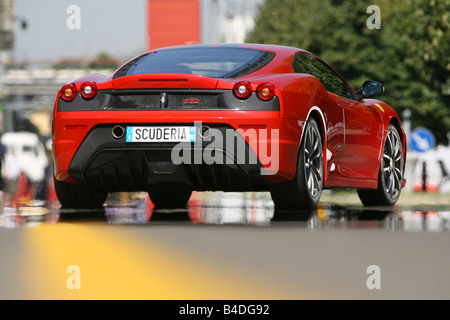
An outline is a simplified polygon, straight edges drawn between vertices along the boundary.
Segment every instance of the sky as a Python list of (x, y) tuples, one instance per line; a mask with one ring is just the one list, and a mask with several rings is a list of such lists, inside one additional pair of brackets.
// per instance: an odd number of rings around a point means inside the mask
[[(146, 0), (38, 0), (16, 0), (15, 9), (15, 15), (18, 20), (26, 20), (27, 28), (22, 30), (20, 22), (15, 23), (16, 33), (15, 48), (13, 54), (16, 61), (30, 62), (35, 61), (51, 62), (60, 59), (83, 58), (92, 58), (101, 53), (106, 53), (119, 58), (131, 58), (146, 50)], [(67, 24), (68, 20), (71, 27), (76, 26), (74, 18), (74, 11), (66, 12), (70, 5), (76, 5), (79, 9), (79, 29), (70, 29)]]

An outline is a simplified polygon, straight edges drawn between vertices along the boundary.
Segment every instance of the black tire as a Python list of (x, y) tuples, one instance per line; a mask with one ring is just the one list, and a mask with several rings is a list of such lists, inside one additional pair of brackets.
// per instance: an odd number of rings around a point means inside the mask
[(108, 194), (107, 192), (99, 192), (87, 186), (79, 184), (70, 183), (59, 181), (54, 177), (54, 181), (55, 191), (59, 201), (63, 208), (84, 209), (98, 209), (102, 208)]
[(158, 191), (149, 191), (148, 193), (151, 200), (155, 206), (155, 208), (165, 209), (186, 208), (192, 193), (192, 191), (184, 191), (178, 190), (170, 191), (160, 190)]
[(384, 145), (382, 158), (378, 178), (378, 188), (370, 190), (366, 189), (362, 189), (358, 190), (358, 195), (362, 203), (366, 206), (393, 206), (399, 199), (402, 187), (404, 167), (403, 152), (402, 141), (399, 132), (395, 126), (391, 124), (388, 129)]
[(323, 187), (323, 178), (324, 172), (322, 139), (319, 127), (315, 120), (312, 117), (307, 123), (304, 130), (297, 163), (297, 170), (295, 178), (290, 181), (273, 185), (271, 189), (271, 195), (274, 202), (276, 211), (308, 210), (316, 207), (320, 199)]

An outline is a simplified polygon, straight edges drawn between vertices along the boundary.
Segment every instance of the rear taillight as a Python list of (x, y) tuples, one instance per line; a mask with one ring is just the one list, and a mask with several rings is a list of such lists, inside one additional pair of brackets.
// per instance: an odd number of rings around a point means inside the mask
[(81, 85), (80, 90), (80, 92), (81, 96), (85, 99), (91, 99), (95, 97), (97, 93), (97, 87), (95, 83), (96, 82), (85, 82)]
[(245, 99), (249, 98), (252, 92), (251, 83), (247, 81), (241, 81), (237, 83), (236, 83), (233, 88), (233, 91), (236, 97), (237, 97), (240, 99)]
[(264, 101), (268, 101), (272, 99), (275, 95), (275, 87), (273, 84), (269, 83), (261, 83), (257, 88), (257, 94), (260, 99)]
[(74, 83), (70, 83), (72, 84), (67, 84), (62, 87), (60, 91), (61, 98), (65, 101), (67, 101), (69, 102), (74, 100), (76, 96), (77, 91), (76, 86)]

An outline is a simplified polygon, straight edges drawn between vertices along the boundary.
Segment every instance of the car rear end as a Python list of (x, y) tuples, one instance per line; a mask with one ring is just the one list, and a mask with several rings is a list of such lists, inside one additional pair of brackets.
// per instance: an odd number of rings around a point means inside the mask
[(296, 164), (291, 161), (286, 164), (283, 159), (295, 159), (297, 150), (292, 142), (299, 139), (296, 129), (282, 130), (285, 124), (280, 117), (280, 101), (278, 88), (262, 77), (248, 81), (245, 76), (263, 68), (274, 58), (275, 52), (253, 49), (231, 48), (212, 51), (197, 46), (190, 51), (179, 49), (147, 53), (122, 66), (112, 77), (91, 76), (85, 77), (63, 87), (58, 94), (55, 104), (53, 124), (53, 139), (56, 180), (84, 184), (106, 191), (140, 191), (153, 189), (220, 190), (230, 191), (267, 190), (268, 183), (284, 180), (292, 176)]

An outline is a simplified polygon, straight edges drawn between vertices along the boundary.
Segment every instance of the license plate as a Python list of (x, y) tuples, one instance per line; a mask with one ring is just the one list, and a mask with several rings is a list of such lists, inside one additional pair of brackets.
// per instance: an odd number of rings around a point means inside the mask
[(196, 126), (166, 126), (162, 127), (144, 126), (128, 126), (126, 129), (126, 142), (195, 142), (196, 138)]

